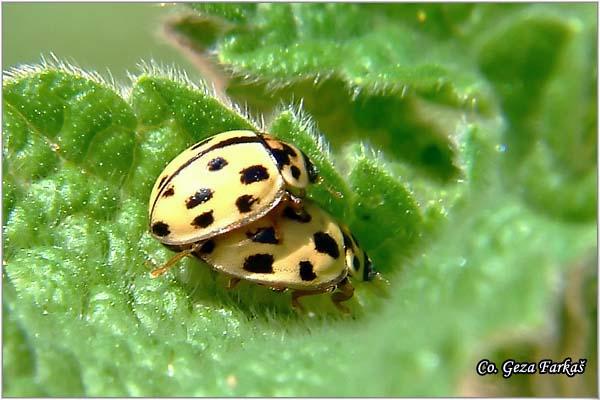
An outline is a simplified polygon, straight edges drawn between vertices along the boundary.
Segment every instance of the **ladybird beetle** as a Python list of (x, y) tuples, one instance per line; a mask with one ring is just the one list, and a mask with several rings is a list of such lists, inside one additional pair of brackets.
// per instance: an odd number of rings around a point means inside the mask
[(167, 165), (154, 184), (149, 203), (150, 233), (164, 245), (184, 245), (198, 242), (248, 224), (264, 216), (284, 200), (291, 200), (298, 208), (307, 185), (316, 181), (317, 171), (306, 155), (296, 147), (267, 135), (245, 130), (236, 130), (217, 134), (189, 147)]
[[(356, 240), (346, 227), (340, 225), (327, 213), (311, 201), (305, 200), (303, 204), (304, 210), (300, 211), (288, 205), (275, 219), (268, 215), (240, 228), (192, 245), (176, 246), (169, 246), (172, 250), (179, 251), (178, 258), (191, 254), (201, 259), (213, 268), (229, 276), (229, 288), (233, 287), (241, 280), (246, 280), (280, 291), (292, 289), (292, 306), (302, 309), (298, 299), (303, 296), (332, 292), (332, 301), (338, 309), (347, 313), (348, 309), (340, 303), (353, 297), (354, 289), (348, 278), (368, 281), (373, 279), (377, 274), (373, 269), (371, 260), (360, 248)], [(153, 271), (153, 276), (157, 276), (165, 271), (164, 267)]]

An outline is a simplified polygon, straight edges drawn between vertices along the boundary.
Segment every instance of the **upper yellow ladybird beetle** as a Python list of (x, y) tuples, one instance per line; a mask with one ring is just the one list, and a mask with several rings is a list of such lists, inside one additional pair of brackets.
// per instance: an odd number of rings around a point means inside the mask
[(264, 216), (284, 200), (298, 204), (308, 184), (317, 180), (317, 171), (307, 156), (295, 146), (268, 135), (246, 130), (235, 130), (217, 134), (187, 148), (167, 165), (154, 184), (149, 203), (150, 233), (164, 245), (183, 245), (197, 243), (248, 224)]

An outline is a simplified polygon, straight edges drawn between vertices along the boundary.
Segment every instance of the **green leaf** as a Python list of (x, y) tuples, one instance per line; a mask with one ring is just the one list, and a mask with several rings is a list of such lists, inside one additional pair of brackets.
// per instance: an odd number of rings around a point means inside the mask
[[(419, 242), (424, 224), (420, 209), (409, 189), (403, 185), (389, 173), (385, 165), (373, 158), (368, 156), (362, 148), (352, 155), (354, 166), (350, 175), (349, 179), (355, 194), (354, 203), (354, 212), (351, 225), (353, 231), (361, 240), (362, 245), (370, 250), (371, 257), (375, 260), (392, 260), (388, 265), (383, 264), (378, 267), (384, 272), (399, 268), (393, 261), (403, 260), (410, 256), (415, 244)], [(373, 226), (378, 228), (373, 232)]]
[[(47, 396), (46, 392), (36, 383), (34, 378), (35, 368), (35, 356), (33, 348), (29, 344), (26, 332), (19, 322), (10, 306), (15, 303), (15, 294), (11, 287), (4, 285), (3, 288), (4, 295), (3, 308), (3, 316), (4, 320), (3, 327), (3, 366), (6, 366), (3, 370), (5, 381), (10, 382), (10, 390), (4, 393), (16, 396)], [(10, 299), (10, 303), (6, 300)]]
[[(24, 352), (23, 358), (5, 357), (5, 367), (15, 379), (7, 384), (5, 394), (45, 393), (49, 395), (120, 395), (213, 394), (230, 392), (223, 369), (205, 377), (200, 387), (194, 373), (226, 354), (221, 351), (235, 345), (242, 336), (251, 341), (265, 336), (247, 318), (247, 313), (261, 319), (259, 326), (290, 323), (301, 328), (306, 322), (292, 314), (287, 297), (250, 284), (234, 294), (225, 293), (223, 282), (197, 261), (187, 260), (178, 280), (150, 280), (145, 260), (160, 263), (170, 255), (146, 231), (146, 204), (154, 179), (173, 156), (191, 144), (220, 131), (243, 128), (257, 129), (254, 123), (175, 74), (163, 74), (154, 65), (135, 78), (129, 99), (122, 99), (117, 91), (94, 76), (61, 66), (46, 65), (30, 71), (15, 71), (4, 87), (5, 179), (5, 294), (5, 303), (11, 314), (10, 346), (5, 351)], [(271, 123), (270, 132), (295, 143), (313, 158), (321, 173), (321, 181), (310, 192), (338, 217), (354, 214), (353, 191), (337, 171), (324, 139), (315, 134), (309, 120), (290, 110), (284, 111)], [(336, 315), (328, 299), (319, 297), (306, 305)], [(49, 119), (38, 118), (42, 106)], [(20, 385), (32, 381), (36, 384), (28, 389)], [(26, 367), (29, 358), (38, 367)], [(176, 373), (176, 384), (168, 384)]]
[(244, 22), (251, 18), (256, 8), (256, 4), (242, 3), (231, 3), (227, 4), (217, 3), (192, 3), (188, 5), (193, 9), (201, 13), (205, 13), (210, 15), (219, 17), (232, 22)]
[[(442, 396), (487, 393), (478, 388), (474, 368), (479, 359), (524, 353), (507, 345), (551, 331), (568, 331), (556, 299), (572, 293), (560, 284), (596, 252), (595, 200), (596, 98), (591, 5), (393, 5), (199, 5), (203, 18), (215, 15), (226, 27), (216, 40), (218, 56), (240, 66), (243, 60), (255, 82), (231, 83), (270, 112), (262, 125), (177, 72), (147, 64), (128, 87), (115, 87), (96, 76), (65, 65), (46, 64), (10, 72), (3, 83), (3, 228), (4, 396)], [(152, 184), (166, 163), (189, 145), (221, 131), (241, 128), (263, 130), (299, 146), (315, 162), (321, 177), (307, 195), (352, 229), (385, 281), (356, 283), (350, 319), (339, 314), (326, 295), (303, 298), (308, 314), (295, 315), (288, 294), (243, 282), (234, 292), (224, 289), (226, 278), (191, 258), (160, 279), (151, 279), (147, 272), (173, 255), (147, 233), (147, 204)], [(585, 295), (579, 307), (586, 309), (577, 319), (584, 334), (595, 339), (593, 296)], [(568, 348), (572, 358), (594, 358), (595, 340), (590, 345)], [(538, 353), (563, 358), (552, 338)], [(588, 294), (598, 292), (591, 273), (579, 284)], [(579, 395), (594, 396), (595, 382), (581, 386)], [(522, 385), (509, 383), (514, 395), (530, 394)], [(401, 32), (407, 35), (395, 42), (388, 38)], [(456, 100), (477, 99), (477, 107)], [(279, 53), (282, 63), (266, 62)], [(591, 364), (584, 377), (596, 376)], [(410, 86), (403, 95), (399, 81)], [(543, 55), (551, 66), (537, 63)], [(264, 83), (276, 77), (275, 87)]]
[[(364, 139), (415, 166), (434, 179), (450, 181), (458, 177), (460, 172), (448, 127), (432, 125), (430, 115), (432, 105), (447, 107), (461, 114), (447, 115), (452, 126), (464, 111), (490, 113), (487, 84), (478, 78), (476, 68), (460, 55), (466, 52), (460, 42), (440, 41), (437, 36), (443, 34), (432, 27), (443, 27), (444, 33), (460, 36), (459, 31), (473, 19), (471, 7), (465, 7), (458, 11), (449, 7), (409, 5), (405, 7), (385, 5), (303, 4), (260, 4), (242, 19), (222, 26), (222, 33), (213, 46), (221, 63), (235, 74), (228, 82), (227, 93), (239, 102), (248, 104), (254, 112), (268, 114), (281, 102), (290, 103), (303, 98), (303, 106), (312, 116), (333, 145), (340, 146)], [(178, 36), (189, 43), (191, 49), (205, 48), (195, 36), (179, 31)], [(202, 18), (220, 17), (222, 13), (200, 5), (197, 9)]]
[(341, 220), (346, 220), (350, 212), (349, 201), (353, 194), (348, 184), (336, 169), (334, 160), (328, 149), (326, 140), (315, 132), (310, 120), (295, 109), (288, 109), (280, 113), (270, 124), (269, 131), (282, 139), (299, 145), (315, 165), (320, 175), (320, 181), (308, 188), (309, 194), (323, 206)]
[(222, 32), (222, 28), (213, 20), (193, 15), (186, 15), (170, 19), (166, 24), (166, 31), (169, 36), (175, 36), (187, 47), (193, 48), (195, 52), (200, 52), (205, 50), (214, 44)]
[[(400, 24), (394, 24), (392, 18), (388, 18), (385, 8), (367, 6), (336, 4), (260, 4), (257, 8), (253, 28), (237, 30), (224, 39), (219, 47), (221, 61), (244, 73), (275, 80), (335, 73), (339, 74), (349, 85), (376, 91), (381, 88), (394, 86), (401, 89), (405, 86), (413, 86), (417, 91), (434, 92), (445, 81), (459, 78), (463, 71), (455, 71), (437, 60), (451, 56), (445, 53), (449, 50), (429, 42), (427, 38), (410, 31)], [(422, 51), (422, 47), (431, 49), (426, 56)], [(400, 39), (392, 41), (382, 39), (391, 37)], [(277, 64), (268, 60), (278, 59)]]
[(597, 83), (595, 31), (591, 5), (578, 5), (574, 7), (555, 7), (537, 14), (524, 13), (492, 33), (480, 50), (479, 63), (485, 75), (495, 87), (507, 119), (505, 143), (509, 173), (519, 177), (513, 184), (517, 184), (530, 204), (558, 216), (578, 220), (593, 220), (596, 216), (596, 191), (591, 188), (591, 182), (596, 181), (596, 157), (597, 93), (592, 89)]

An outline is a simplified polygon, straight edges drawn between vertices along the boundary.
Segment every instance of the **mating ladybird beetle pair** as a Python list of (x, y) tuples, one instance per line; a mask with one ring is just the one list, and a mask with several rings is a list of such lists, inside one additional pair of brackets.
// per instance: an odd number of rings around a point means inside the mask
[(370, 281), (375, 275), (370, 258), (361, 250), (352, 234), (313, 202), (303, 199), (306, 187), (317, 180), (317, 171), (307, 156), (296, 147), (267, 135), (244, 130), (220, 133), (190, 147), (168, 164), (155, 183), (149, 202), (150, 233), (168, 248), (178, 252), (165, 265), (151, 272), (154, 277), (161, 275), (182, 258), (191, 255), (198, 257), (214, 268), (230, 277), (229, 286), (233, 287), (241, 280), (247, 280), (278, 290), (292, 289), (292, 306), (301, 308), (298, 297), (331, 291), (334, 304), (343, 311), (348, 310), (339, 303), (353, 297), (353, 288), (347, 277)]

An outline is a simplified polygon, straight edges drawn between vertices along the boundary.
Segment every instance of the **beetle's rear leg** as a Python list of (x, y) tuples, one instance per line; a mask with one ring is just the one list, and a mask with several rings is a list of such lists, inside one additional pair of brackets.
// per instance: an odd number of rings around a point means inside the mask
[(228, 290), (232, 290), (233, 289), (238, 285), (241, 280), (240, 278), (234, 277), (230, 277), (227, 285), (225, 288)]
[(150, 273), (152, 278), (155, 278), (167, 272), (171, 268), (178, 262), (182, 259), (190, 255), (201, 247), (204, 242), (199, 242), (190, 247), (186, 249), (181, 250), (180, 252), (176, 254), (170, 259), (162, 266), (151, 271)]
[(284, 206), (283, 212), (289, 212), (287, 209), (288, 207), (292, 209), (293, 213), (297, 215), (297, 219), (301, 221), (306, 219), (310, 220), (310, 216), (306, 212), (304, 209), (304, 205), (303, 198), (305, 194), (303, 189), (301, 195), (294, 195), (288, 191), (285, 196), (282, 202)]
[(306, 310), (305, 309), (299, 301), (299, 298), (302, 297), (307, 296), (316, 295), (324, 293), (328, 291), (328, 289), (324, 289), (320, 290), (294, 290), (292, 293), (292, 301), (291, 299), (292, 307), (297, 310), (303, 312)]
[(282, 215), (286, 218), (292, 219), (302, 223), (306, 223), (311, 221), (311, 215), (307, 213), (304, 207), (304, 203), (302, 199), (288, 192), (285, 198), (280, 204), (278, 210), (274, 214), (278, 215)]
[(288, 204), (296, 210), (301, 210), (302, 208), (303, 203), (302, 199), (305, 195), (305, 191), (303, 190), (298, 194), (300, 195), (295, 195), (289, 192), (289, 190), (286, 194), (286, 198), (285, 199)]
[(334, 292), (331, 296), (332, 301), (337, 308), (342, 312), (346, 314), (350, 314), (350, 309), (345, 306), (340, 302), (346, 301), (352, 298), (354, 293), (354, 288), (349, 281), (347, 277), (336, 286), (339, 291)]

